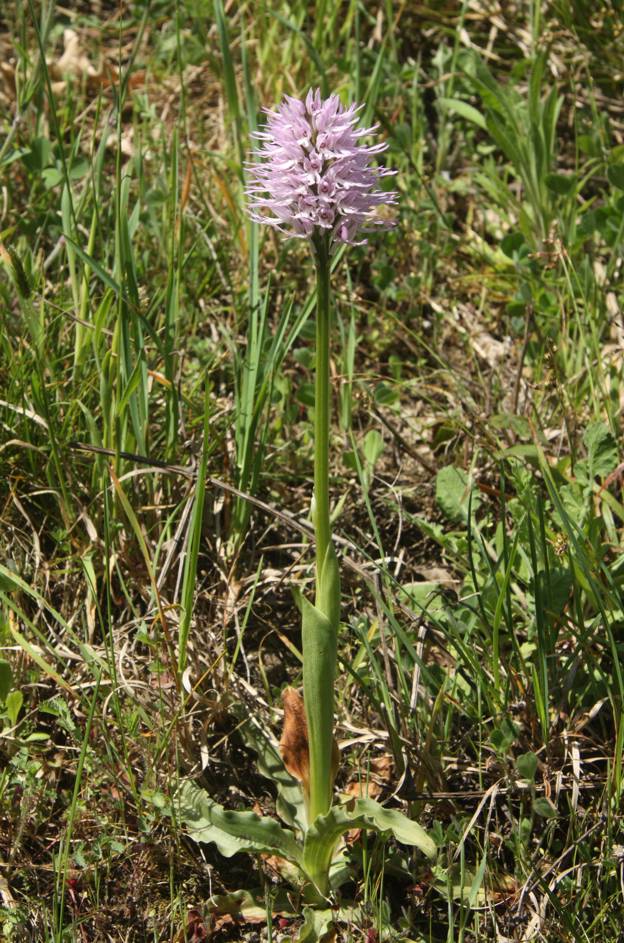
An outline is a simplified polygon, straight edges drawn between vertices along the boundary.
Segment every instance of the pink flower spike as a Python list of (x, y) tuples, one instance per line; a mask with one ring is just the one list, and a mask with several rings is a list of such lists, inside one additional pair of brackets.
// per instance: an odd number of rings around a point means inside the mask
[(361, 244), (367, 240), (356, 237), (377, 227), (391, 228), (395, 223), (377, 214), (378, 206), (396, 204), (397, 192), (381, 190), (379, 180), (395, 172), (372, 165), (372, 157), (387, 149), (385, 142), (366, 146), (359, 143), (359, 139), (374, 132), (378, 126), (357, 128), (362, 105), (345, 108), (336, 94), (323, 101), (319, 89), (310, 89), (303, 101), (287, 95), (277, 110), (263, 109), (268, 118), (264, 130), (253, 136), (259, 143), (253, 154), (254, 162), (247, 165), (249, 183), (246, 192), (249, 216), (257, 222), (270, 225), (288, 235), (300, 238), (314, 238), (322, 233), (329, 234), (330, 243)]

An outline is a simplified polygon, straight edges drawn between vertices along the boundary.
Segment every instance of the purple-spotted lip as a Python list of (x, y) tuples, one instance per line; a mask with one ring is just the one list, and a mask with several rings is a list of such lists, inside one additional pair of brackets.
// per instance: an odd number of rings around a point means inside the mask
[(246, 190), (249, 217), (294, 237), (310, 238), (317, 232), (330, 233), (331, 243), (359, 244), (367, 240), (357, 237), (376, 227), (390, 228), (394, 222), (377, 215), (379, 206), (396, 204), (397, 193), (380, 188), (380, 180), (395, 172), (374, 165), (372, 159), (388, 147), (383, 141), (366, 146), (359, 139), (375, 132), (376, 127), (357, 127), (362, 106), (353, 104), (345, 108), (337, 95), (322, 99), (319, 89), (311, 89), (303, 101), (287, 95), (277, 110), (264, 109), (267, 119), (266, 128), (253, 136), (260, 143), (252, 155), (254, 160), (246, 166), (249, 182)]

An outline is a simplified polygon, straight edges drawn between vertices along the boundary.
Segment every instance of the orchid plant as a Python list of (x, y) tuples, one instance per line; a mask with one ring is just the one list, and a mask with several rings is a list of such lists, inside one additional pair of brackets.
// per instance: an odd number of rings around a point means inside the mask
[(300, 940), (321, 939), (331, 919), (329, 902), (346, 873), (338, 849), (341, 837), (352, 828), (368, 828), (389, 833), (433, 858), (436, 846), (422, 828), (406, 817), (365, 798), (332, 809), (333, 789), (338, 757), (334, 736), (334, 690), (340, 610), (339, 565), (332, 541), (329, 484), (330, 409), (331, 257), (340, 244), (360, 245), (374, 228), (387, 228), (393, 224), (377, 212), (381, 206), (396, 203), (396, 192), (381, 189), (379, 179), (394, 173), (371, 162), (387, 148), (385, 143), (363, 144), (361, 139), (374, 133), (376, 127), (359, 127), (361, 105), (345, 107), (335, 93), (324, 100), (317, 88), (301, 100), (288, 96), (277, 110), (267, 110), (266, 128), (255, 136), (260, 142), (247, 169), (250, 182), (247, 188), (250, 218), (293, 237), (307, 240), (314, 259), (317, 280), (313, 522), (315, 531), (316, 563), (315, 599), (302, 599), (303, 701), (292, 687), (284, 693), (285, 722), (280, 756), (266, 744), (258, 747), (261, 771), (273, 777), (281, 797), (278, 807), (290, 828), (251, 812), (227, 812), (193, 783), (185, 783), (177, 795), (178, 813), (198, 841), (213, 841), (226, 856), (242, 850), (268, 853), (290, 864), (285, 869), (300, 884), (311, 911), (306, 916)]

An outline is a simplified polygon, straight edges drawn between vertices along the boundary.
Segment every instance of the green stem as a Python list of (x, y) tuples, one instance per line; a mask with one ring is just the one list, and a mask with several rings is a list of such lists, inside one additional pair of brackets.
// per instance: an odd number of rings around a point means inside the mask
[(329, 343), (330, 329), (330, 270), (328, 240), (320, 238), (315, 243), (315, 259), (317, 274), (316, 364), (315, 389), (315, 430), (314, 489), (315, 512), (314, 517), (316, 544), (317, 606), (319, 593), (318, 580), (331, 538), (329, 490), (329, 438), (330, 404)]
[(329, 484), (330, 388), (329, 360), (330, 340), (330, 280), (329, 243), (328, 237), (318, 237), (313, 243), (317, 277), (317, 294), (314, 447), (314, 520), (316, 544), (316, 594), (314, 607), (305, 599), (303, 605), (303, 672), (304, 702), (308, 732), (310, 774), (307, 816), (310, 825), (320, 815), (326, 814), (331, 807), (334, 773), (332, 766), (333, 752), (333, 715), (336, 650), (340, 594), (337, 562), (331, 543)]

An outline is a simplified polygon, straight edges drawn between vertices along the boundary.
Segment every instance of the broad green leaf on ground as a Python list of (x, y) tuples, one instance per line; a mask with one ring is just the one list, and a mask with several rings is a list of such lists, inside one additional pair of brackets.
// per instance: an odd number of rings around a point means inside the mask
[(619, 459), (619, 452), (617, 444), (607, 425), (599, 421), (589, 424), (583, 437), (583, 441), (587, 452), (590, 477), (604, 478), (617, 467)]
[(343, 834), (354, 828), (362, 828), (371, 829), (382, 834), (391, 834), (401, 843), (416, 847), (432, 860), (436, 855), (436, 844), (421, 826), (398, 811), (387, 809), (372, 799), (358, 799), (348, 806), (338, 806), (331, 809), (327, 815), (318, 817), (308, 830), (305, 837), (303, 853), (303, 868), (316, 884), (320, 881), (322, 890), (338, 842)]
[(445, 602), (441, 590), (441, 586), (439, 582), (435, 581), (415, 581), (404, 584), (401, 589), (405, 595), (410, 606), (419, 612), (425, 612), (431, 614), (438, 614), (444, 610), (445, 606)]
[[(275, 785), (278, 793), (276, 807), (278, 815), (288, 824), (302, 832), (305, 828), (305, 809), (301, 787), (295, 778), (286, 770), (275, 741), (259, 727), (254, 718), (246, 717), (240, 728), (241, 736), (256, 754), (258, 771)], [(242, 708), (234, 712), (242, 718)]]
[(301, 928), (297, 939), (299, 943), (323, 943), (327, 941), (335, 939), (334, 930), (333, 911), (328, 909), (320, 910), (313, 908), (306, 908), (304, 911), (304, 922)]
[[(211, 896), (208, 900), (206, 906), (209, 912), (215, 914), (230, 914), (241, 918), (245, 921), (257, 923), (267, 921), (267, 906), (264, 888), (258, 888), (253, 891), (241, 890)], [(271, 895), (271, 907), (269, 912), (272, 917), (281, 916), (292, 918), (297, 917), (300, 911), (298, 904), (291, 900), (292, 894), (286, 889), (277, 889), (275, 893)]]
[(485, 868), (487, 857), (483, 855), (479, 866), (476, 871), (463, 870), (457, 865), (453, 865), (448, 871), (442, 868), (434, 868), (435, 886), (438, 891), (445, 899), (459, 901), (469, 908), (485, 906), (486, 898), (483, 883)]
[(340, 850), (332, 860), (329, 872), (329, 885), (332, 891), (336, 891), (346, 883), (354, 878), (354, 868), (347, 858)]
[(180, 819), (187, 827), (192, 838), (198, 842), (215, 843), (223, 856), (230, 857), (238, 852), (267, 853), (279, 855), (296, 864), (301, 864), (301, 850), (293, 834), (268, 817), (262, 817), (250, 811), (228, 811), (209, 797), (205, 791), (191, 781), (182, 783), (174, 799), (174, 806)]
[(539, 816), (547, 819), (556, 818), (558, 814), (557, 808), (551, 800), (544, 796), (534, 799), (533, 804), (533, 811)]
[(521, 778), (529, 783), (533, 783), (535, 778), (538, 764), (538, 756), (532, 751), (519, 755), (516, 759), (516, 768), (518, 773)]
[(259, 887), (251, 891), (232, 891), (227, 894), (213, 894), (206, 902), (206, 908), (210, 914), (229, 914), (250, 923), (267, 923), (267, 916), (276, 917), (287, 917), (291, 919), (297, 918), (301, 912), (301, 906), (298, 899), (286, 888), (277, 888), (271, 895), (271, 905), (268, 911), (265, 890)]
[(266, 906), (260, 898), (245, 890), (240, 890), (224, 894), (214, 895), (207, 901), (207, 908), (210, 913), (217, 914), (229, 914), (254, 922), (267, 921), (267, 911)]
[(465, 523), (468, 518), (469, 506), (473, 514), (479, 505), (479, 498), (473, 484), (464, 470), (454, 466), (446, 466), (437, 473), (436, 480), (436, 499), (442, 511), (451, 521)]

